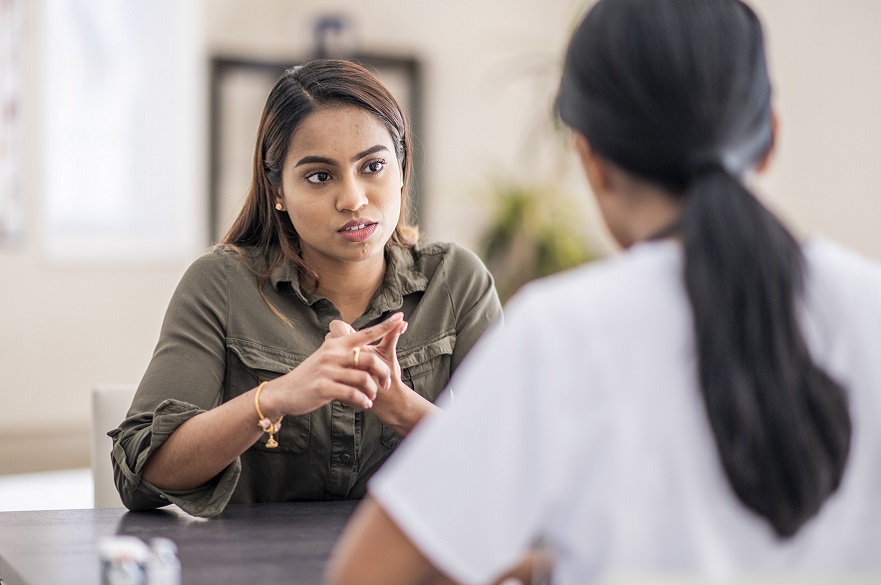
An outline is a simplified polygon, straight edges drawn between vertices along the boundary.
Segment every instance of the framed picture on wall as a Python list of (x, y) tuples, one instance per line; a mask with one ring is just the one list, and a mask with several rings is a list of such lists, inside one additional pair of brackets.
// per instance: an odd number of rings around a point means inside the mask
[[(303, 62), (303, 60), (279, 61), (217, 56), (211, 59), (210, 77), (209, 168), (209, 223), (212, 242), (219, 241), (243, 206), (250, 185), (257, 128), (265, 101), (272, 87), (284, 71)], [(360, 54), (350, 58), (376, 73), (402, 105), (410, 121), (412, 136), (421, 137), (422, 123), (422, 76), (420, 63), (414, 57), (371, 54)], [(421, 214), (419, 170), (423, 167), (420, 148), (414, 148), (411, 188), (411, 199), (417, 222)]]

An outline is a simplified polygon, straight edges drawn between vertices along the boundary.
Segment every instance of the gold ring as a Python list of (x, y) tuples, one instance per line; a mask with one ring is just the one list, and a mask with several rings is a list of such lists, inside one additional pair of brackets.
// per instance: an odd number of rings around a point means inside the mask
[(353, 361), (355, 369), (359, 367), (360, 347), (355, 347), (353, 350), (353, 355), (354, 359)]

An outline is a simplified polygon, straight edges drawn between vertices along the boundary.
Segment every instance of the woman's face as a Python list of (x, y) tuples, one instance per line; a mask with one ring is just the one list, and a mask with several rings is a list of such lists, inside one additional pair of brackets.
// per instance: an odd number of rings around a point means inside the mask
[(281, 200), (300, 238), (302, 259), (320, 275), (324, 269), (338, 270), (348, 263), (374, 263), (382, 270), (384, 248), (396, 228), (401, 210), (402, 171), (396, 155), (392, 137), (384, 125), (368, 112), (356, 106), (342, 105), (317, 110), (304, 120), (292, 136), (282, 170)]

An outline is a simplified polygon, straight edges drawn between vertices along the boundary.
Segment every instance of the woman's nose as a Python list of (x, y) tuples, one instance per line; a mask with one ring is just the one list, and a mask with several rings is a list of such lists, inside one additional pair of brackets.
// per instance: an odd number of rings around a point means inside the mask
[(356, 181), (347, 181), (342, 184), (337, 199), (336, 206), (338, 211), (355, 211), (365, 206), (368, 202), (367, 191), (365, 186)]

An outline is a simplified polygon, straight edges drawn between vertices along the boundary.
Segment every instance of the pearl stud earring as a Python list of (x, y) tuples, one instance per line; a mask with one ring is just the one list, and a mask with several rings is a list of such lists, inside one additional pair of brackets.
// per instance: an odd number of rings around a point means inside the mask
[(284, 207), (282, 203), (278, 202), (275, 205), (275, 209), (279, 211), (283, 211), (284, 209)]

